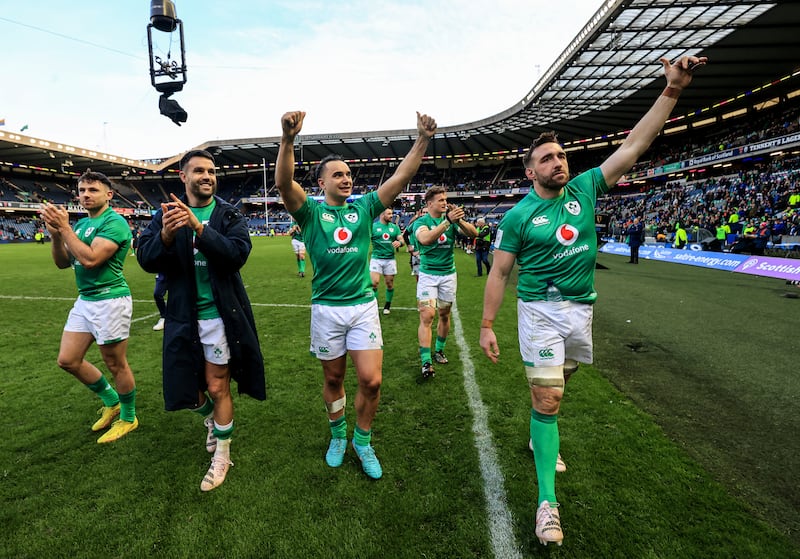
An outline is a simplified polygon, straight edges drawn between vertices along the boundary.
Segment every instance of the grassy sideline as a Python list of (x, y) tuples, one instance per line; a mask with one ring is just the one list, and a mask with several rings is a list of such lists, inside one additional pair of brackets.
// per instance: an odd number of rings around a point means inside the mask
[[(153, 279), (130, 258), (125, 270), (136, 301), (128, 356), (137, 378), (139, 429), (118, 443), (99, 446), (89, 429), (100, 401), (55, 365), (61, 329), (76, 292), (72, 272), (55, 269), (47, 245), (0, 245), (0, 426), (6, 443), (0, 446), (0, 520), (5, 528), (0, 557), (277, 557), (491, 557), (492, 551), (483, 485), (462, 370), (465, 366), (454, 335), (448, 340), (449, 365), (438, 367), (435, 381), (419, 386), (414, 293), (405, 255), (400, 255), (394, 311), (383, 318), (385, 351), (384, 382), (373, 442), (386, 472), (380, 482), (367, 481), (351, 451), (340, 469), (329, 469), (322, 460), (327, 441), (319, 365), (307, 353), (310, 279), (298, 279), (288, 238), (258, 239), (244, 272), (266, 358), (268, 400), (262, 403), (238, 396), (232, 458), (235, 464), (223, 487), (203, 495), (198, 485), (208, 465), (201, 420), (188, 412), (164, 413), (161, 397), (160, 334), (151, 330), (157, 313), (152, 298)], [(567, 472), (557, 477), (566, 540), (562, 548), (541, 548), (533, 533), (536, 479), (526, 434), (530, 405), (516, 344), (514, 293), (508, 293), (496, 325), (502, 353), (499, 365), (488, 363), (477, 344), (484, 278), (475, 278), (472, 258), (459, 252), (459, 318), (488, 420), (491, 440), (495, 446), (512, 519), (515, 543), (521, 557), (800, 557), (800, 499), (796, 473), (800, 465), (796, 404), (800, 391), (796, 367), (799, 300), (782, 298), (783, 282), (650, 261), (626, 267), (622, 258), (601, 254), (595, 322), (595, 367), (583, 367), (569, 384), (560, 421)], [(352, 432), (355, 385), (352, 369), (348, 374), (348, 420)], [(88, 358), (99, 364), (99, 353), (92, 347)]]

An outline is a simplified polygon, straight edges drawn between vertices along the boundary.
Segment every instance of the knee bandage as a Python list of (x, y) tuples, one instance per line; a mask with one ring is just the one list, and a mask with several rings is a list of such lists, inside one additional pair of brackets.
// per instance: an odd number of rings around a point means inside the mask
[(579, 363), (577, 361), (570, 359), (566, 359), (563, 367), (565, 376), (568, 376), (574, 373), (578, 370)]
[(453, 302), (444, 301), (438, 298), (437, 302), (438, 308), (443, 309), (448, 309), (452, 306)]
[(525, 366), (528, 383), (531, 388), (538, 387), (547, 387), (561, 389), (563, 390), (565, 384), (564, 377), (564, 366), (540, 367)]
[(346, 405), (346, 394), (343, 397), (333, 402), (324, 402), (328, 413), (331, 414), (338, 412), (344, 409)]
[(418, 307), (420, 308), (424, 308), (426, 308), (424, 307), (436, 309), (436, 300), (432, 299), (429, 299), (425, 300), (418, 300)]

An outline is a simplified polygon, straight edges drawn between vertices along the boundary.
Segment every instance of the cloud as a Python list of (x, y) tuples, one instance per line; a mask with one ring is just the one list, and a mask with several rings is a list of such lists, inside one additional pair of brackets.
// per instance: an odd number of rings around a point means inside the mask
[[(175, 3), (184, 25), (188, 82), (183, 90), (173, 96), (189, 113), (188, 122), (179, 128), (157, 112), (158, 93), (150, 86), (145, 29), (148, 15), (127, 5), (64, 8), (53, 2), (55, 15), (42, 8), (15, 7), (7, 17), (35, 23), (43, 29), (68, 29), (66, 34), (104, 44), (129, 56), (0, 21), (0, 29), (9, 44), (26, 44), (25, 54), (14, 55), (6, 75), (20, 75), (21, 92), (0, 91), (0, 102), (9, 123), (13, 117), (30, 122), (31, 134), (133, 157), (159, 157), (172, 155), (209, 140), (277, 136), (281, 113), (298, 108), (308, 111), (305, 134), (414, 128), (416, 109), (435, 116), (441, 126), (462, 124), (495, 115), (520, 101), (600, 5), (601, 0), (566, 0), (551, 10), (529, 0), (495, 0), (489, 5), (483, 2), (358, 0), (337, 3), (317, 1), (248, 2), (233, 0), (222, 3), (197, 0)], [(157, 50), (178, 57), (178, 44), (156, 36)]]

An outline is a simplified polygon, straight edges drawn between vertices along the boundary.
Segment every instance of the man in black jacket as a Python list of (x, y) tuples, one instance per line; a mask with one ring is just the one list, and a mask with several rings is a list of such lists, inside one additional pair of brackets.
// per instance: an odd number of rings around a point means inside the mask
[(179, 198), (173, 194), (170, 202), (163, 204), (141, 236), (136, 258), (144, 270), (165, 275), (169, 291), (163, 345), (163, 390), (166, 410), (191, 409), (204, 416), (207, 429), (206, 449), (214, 454), (208, 471), (201, 484), (201, 490), (210, 491), (223, 482), (231, 465), (230, 450), (234, 411), (230, 388), (231, 377), (237, 381), (239, 391), (260, 400), (266, 399), (263, 360), (250, 304), (239, 271), (249, 256), (251, 245), (246, 220), (238, 210), (215, 195), (217, 187), (213, 155), (201, 149), (186, 153), (180, 163), (180, 177), (186, 188), (185, 198)]

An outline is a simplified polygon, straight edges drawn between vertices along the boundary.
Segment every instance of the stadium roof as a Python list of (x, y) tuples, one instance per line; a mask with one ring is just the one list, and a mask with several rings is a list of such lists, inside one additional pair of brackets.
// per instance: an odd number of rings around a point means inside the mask
[[(753, 0), (608, 0), (522, 100), (503, 112), (480, 121), (439, 129), (429, 152), (438, 157), (503, 155), (524, 150), (541, 131), (555, 130), (563, 143), (613, 140), (613, 136), (628, 130), (647, 110), (664, 85), (659, 58), (663, 55), (673, 60), (688, 53), (709, 57), (710, 64), (698, 71), (698, 78), (682, 95), (673, 114), (673, 118), (701, 116), (706, 119), (746, 105), (751, 105), (800, 89), (800, 5), (794, 0), (761, 1)], [(157, 176), (153, 173), (176, 167), (178, 155), (161, 161), (139, 161), (32, 138), (19, 134), (0, 133), (0, 167), (19, 164), (55, 174), (72, 171), (54, 163), (66, 159), (78, 171), (90, 167), (114, 177), (134, 175)], [(416, 130), (386, 130), (340, 134), (304, 135), (298, 138), (300, 163), (317, 161), (332, 151), (340, 154), (347, 160), (364, 162), (394, 160), (404, 156), (416, 136)], [(213, 152), (223, 173), (230, 169), (261, 168), (262, 162), (275, 163), (279, 137), (267, 137), (208, 142), (198, 146)]]

